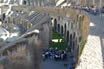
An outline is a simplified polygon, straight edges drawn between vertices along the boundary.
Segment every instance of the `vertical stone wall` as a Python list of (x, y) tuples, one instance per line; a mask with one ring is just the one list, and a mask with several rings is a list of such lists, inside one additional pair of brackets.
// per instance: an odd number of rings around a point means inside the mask
[[(89, 25), (90, 21), (88, 16), (85, 14), (83, 12), (70, 9), (71, 10), (65, 9), (55, 9), (51, 11), (48, 11), (49, 14), (50, 12), (50, 16), (51, 14), (52, 16), (53, 21), (52, 19), (52, 25), (54, 29), (62, 35), (63, 34), (63, 36), (64, 36), (66, 40), (68, 45), (72, 48), (72, 52), (74, 53), (75, 61), (77, 62), (80, 55), (80, 53), (82, 46), (83, 42), (87, 40), (87, 38), (89, 30)], [(51, 12), (54, 12), (56, 15), (55, 15)], [(63, 28), (63, 32), (62, 31), (62, 26)], [(59, 15), (56, 14), (58, 13)], [(66, 29), (65, 27), (66, 24)], [(48, 12), (46, 11), (44, 11), (46, 12)]]
[[(8, 44), (6, 48), (8, 49), (4, 49), (1, 54), (2, 54), (1, 58), (3, 56), (7, 56), (8, 57), (8, 61), (4, 61), (6, 60), (2, 61), (4, 62), (2, 65), (4, 69), (25, 69), (23, 68), (28, 69), (31, 67), (30, 62), (32, 62), (27, 60), (31, 58), (28, 58), (29, 54), (28, 56), (29, 48), (28, 50), (27, 45), (28, 45), (26, 41), (26, 43), (22, 42), (24, 43), (19, 42), (21, 43), (17, 43), (13, 45), (10, 44), (8, 47)], [(5, 64), (5, 62), (6, 62), (6, 63)]]
[(35, 28), (34, 26), (30, 27), (30, 24), (24, 20), (16, 21), (16, 19), (14, 20), (15, 22), (13, 23), (17, 24), (21, 24), (26, 26), (28, 30), (29, 29), (31, 28), (31, 30), (27, 31), (27, 33), (32, 31), (36, 29), (37, 29), (39, 30), (38, 39), (34, 39), (37, 37), (32, 34), (34, 33), (30, 34), (27, 34), (27, 37), (21, 37), (24, 38), (25, 38), (29, 41), (25, 42), (27, 43), (21, 44), (21, 38), (19, 39), (17, 40), (20, 40), (20, 43), (15, 43), (17, 44), (13, 43), (15, 44), (8, 46), (11, 47), (4, 50), (2, 51), (6, 51), (2, 53), (2, 56), (7, 56), (8, 58), (8, 62), (6, 64), (2, 64), (5, 69), (40, 69), (41, 67), (41, 59), (42, 61), (41, 55), (43, 50), (48, 48), (50, 40), (51, 40), (51, 25), (50, 21), (44, 21), (46, 22), (39, 24), (41, 25), (37, 25)]
[[(79, 22), (80, 24), (79, 24), (80, 26), (79, 27), (81, 27), (80, 31), (82, 34), (83, 38), (82, 38), (83, 40), (87, 40), (87, 36), (89, 35), (87, 34), (89, 29), (89, 22), (90, 22), (90, 20), (89, 17), (85, 14), (84, 13), (78, 10), (72, 9), (71, 8), (42, 8), (42, 7), (28, 7), (28, 10), (38, 11), (38, 12), (44, 12), (44, 13), (48, 13), (50, 16), (55, 16), (55, 17), (58, 17), (58, 16), (65, 17), (69, 18), (71, 20), (72, 23), (78, 23)], [(21, 7), (12, 7), (16, 9), (19, 9), (19, 10), (24, 10), (25, 7), (24, 6), (21, 6)], [(82, 16), (82, 20), (78, 16)], [(78, 21), (78, 18), (79, 18), (79, 21)], [(85, 29), (84, 26), (86, 26)], [(84, 32), (86, 30), (86, 32)], [(86, 33), (87, 35), (85, 35)], [(65, 18), (66, 19), (66, 18)], [(83, 33), (82, 32), (83, 32)]]
[(47, 49), (49, 46), (49, 42), (51, 38), (51, 30), (49, 25), (51, 24), (46, 23), (48, 24), (44, 24), (42, 27), (44, 28), (41, 30), (44, 30), (40, 32), (40, 38), (42, 41), (42, 47), (43, 49)]
[[(79, 53), (79, 49), (78, 51), (80, 45), (78, 44), (81, 44), (78, 40), (81, 35), (79, 27), (78, 23), (79, 25), (79, 22), (75, 20), (71, 20), (71, 18), (70, 17), (56, 16), (58, 17), (53, 17), (53, 22), (52, 20), (53, 24), (52, 22), (53, 26), (52, 24), (53, 28), (54, 29), (63, 36), (64, 36), (64, 37), (67, 42), (68, 47), (69, 45), (69, 49), (70, 47), (72, 52), (73, 52), (75, 59), (76, 60), (78, 60)], [(66, 28), (65, 26), (66, 24)], [(55, 29), (55, 27), (56, 27), (56, 28)], [(60, 27), (60, 28), (59, 29), (59, 27)]]
[[(40, 32), (39, 36), (38, 34), (38, 39), (34, 39), (37, 37), (33, 35), (34, 36), (29, 36), (28, 38), (28, 42), (24, 43), (24, 40), (23, 43), (19, 42), (21, 43), (17, 43), (6, 47), (8, 49), (4, 49), (2, 53), (1, 51), (2, 56), (6, 56), (8, 57), (8, 61), (5, 62), (7, 63), (2, 64), (5, 69), (41, 69), (41, 61), (42, 63), (41, 59), (42, 61), (41, 53), (42, 55), (42, 50), (46, 48), (48, 48), (49, 44), (49, 31), (50, 31), (47, 24), (42, 26), (44, 27), (42, 31), (44, 32)], [(44, 38), (45, 37), (47, 38)]]
[[(87, 40), (89, 30), (89, 26), (90, 20), (88, 16), (82, 12), (81, 11), (69, 8), (49, 8), (35, 7), (28, 7), (28, 10), (30, 10), (42, 12), (47, 13), (51, 16), (54, 17), (54, 20), (52, 21), (53, 23), (56, 21), (53, 21), (56, 20), (57, 24), (56, 25), (56, 31), (57, 31), (61, 34), (63, 34), (59, 31), (61, 30), (60, 26), (64, 26), (63, 29), (67, 31), (63, 32), (67, 34), (64, 34), (65, 37), (67, 41), (71, 43), (68, 44), (71, 45), (72, 51), (74, 55), (76, 63), (77, 63), (78, 59), (80, 55), (80, 50), (81, 52), (82, 45), (85, 40)], [(26, 8), (23, 6), (21, 7), (12, 7), (14, 8), (22, 10)], [(56, 24), (53, 24), (53, 25), (54, 26)]]

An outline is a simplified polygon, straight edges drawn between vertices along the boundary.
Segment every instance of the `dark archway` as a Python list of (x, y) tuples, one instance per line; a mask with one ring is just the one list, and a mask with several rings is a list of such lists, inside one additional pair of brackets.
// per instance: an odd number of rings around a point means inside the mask
[(74, 40), (76, 35), (74, 31), (73, 38)]
[(24, 5), (26, 5), (26, 1), (24, 1)]
[(70, 34), (70, 41), (72, 41), (72, 34)]
[(54, 28), (56, 31), (57, 27), (57, 20), (55, 18), (54, 23)]
[(67, 42), (69, 42), (69, 31), (67, 31)]
[(66, 34), (66, 23), (64, 26), (64, 34)]
[(63, 26), (61, 26), (61, 33), (63, 36)]
[(50, 19), (53, 20), (53, 18)]
[(70, 34), (70, 46), (74, 45), (73, 44), (72, 39), (72, 34)]
[(60, 24), (58, 24), (58, 32), (60, 32)]
[(3, 21), (5, 18), (5, 13), (3, 13)]
[(79, 54), (79, 46), (78, 44), (77, 55), (77, 63), (79, 58), (79, 56), (78, 58)]

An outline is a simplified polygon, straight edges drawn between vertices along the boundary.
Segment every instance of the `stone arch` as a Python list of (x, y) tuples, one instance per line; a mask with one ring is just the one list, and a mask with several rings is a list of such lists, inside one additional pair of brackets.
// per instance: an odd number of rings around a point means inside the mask
[(66, 34), (66, 23), (64, 26), (64, 34)]
[(53, 20), (52, 16), (51, 19), (52, 20)]
[(55, 18), (54, 23), (54, 28), (56, 31), (57, 27), (57, 20)]
[(1, 17), (0, 20), (1, 21), (2, 21)]
[(61, 33), (63, 36), (63, 26), (61, 26)]
[(22, 2), (25, 4), (23, 5), (26, 5), (26, 1)]
[(60, 32), (60, 24), (58, 24), (58, 32)]
[(67, 31), (67, 42), (69, 42), (69, 31)]
[(74, 45), (73, 44), (72, 39), (72, 34), (70, 34), (70, 46)]
[(79, 55), (79, 46), (78, 44), (77, 53), (77, 60), (80, 58), (78, 57)]
[(76, 35), (75, 31), (73, 34), (73, 39), (75, 39)]
[(6, 16), (5, 17), (5, 13), (3, 13), (3, 20), (4, 20)]
[(72, 34), (70, 34), (70, 41), (72, 41)]
[(79, 65), (78, 59), (79, 59), (78, 55), (79, 57), (79, 44), (76, 50), (76, 61)]

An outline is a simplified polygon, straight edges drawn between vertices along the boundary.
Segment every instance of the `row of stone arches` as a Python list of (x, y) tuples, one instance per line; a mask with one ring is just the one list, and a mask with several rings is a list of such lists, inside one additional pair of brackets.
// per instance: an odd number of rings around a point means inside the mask
[[(66, 30), (66, 23), (64, 27), (57, 23), (57, 20), (55, 18), (54, 23), (54, 28), (57, 32), (61, 33), (61, 35), (65, 34)], [(65, 27), (65, 31), (64, 29)]]
[(75, 59), (78, 60), (79, 54), (80, 56), (81, 46), (84, 38), (82, 38), (84, 33), (85, 33), (87, 32), (83, 32), (81, 27), (83, 26), (80, 24), (84, 23), (81, 21), (85, 21), (83, 19), (85, 15), (80, 14), (82, 15), (80, 15), (79, 13), (75, 19), (71, 19), (71, 17), (69, 18), (65, 17), (61, 17), (61, 19), (59, 15), (56, 19), (54, 19), (53, 23), (54, 21), (54, 26), (56, 31), (58, 32), (64, 37), (67, 42), (67, 46), (69, 46), (69, 49), (70, 47), (72, 53), (73, 53)]
[(67, 27), (65, 23), (64, 26), (57, 23), (57, 19), (54, 19), (54, 29), (58, 32), (63, 36), (64, 36), (68, 44), (68, 41), (71, 46), (75, 44), (72, 44), (72, 40), (75, 39), (76, 33), (75, 35), (75, 31), (72, 36), (72, 33), (71, 35), (68, 29), (67, 31)]

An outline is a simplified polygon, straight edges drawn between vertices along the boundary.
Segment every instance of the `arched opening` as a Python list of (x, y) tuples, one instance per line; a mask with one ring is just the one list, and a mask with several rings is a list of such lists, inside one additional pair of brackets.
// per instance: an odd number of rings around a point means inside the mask
[(5, 18), (5, 12), (3, 15), (3, 21)]
[(72, 41), (72, 34), (70, 34), (70, 41)]
[(58, 32), (60, 32), (60, 24), (58, 24)]
[(67, 42), (69, 42), (69, 31), (67, 31)]
[(3, 20), (1, 19), (0, 19), (1, 22)]
[(76, 61), (78, 65), (80, 62), (80, 60), (77, 60), (80, 58), (78, 56), (80, 55), (79, 50), (79, 45), (78, 45), (74, 48), (76, 48), (75, 50), (76, 56), (75, 54), (76, 57)]
[(57, 20), (55, 18), (54, 23), (54, 28), (56, 31), (57, 27)]
[(71, 47), (73, 43), (72, 40), (72, 33), (70, 36), (70, 45)]
[(79, 46), (78, 44), (77, 53), (77, 63), (79, 58), (79, 56), (78, 58), (79, 54)]
[(50, 19), (53, 20), (53, 18)]
[(73, 38), (74, 40), (76, 35), (74, 31)]
[(66, 23), (64, 26), (64, 34), (66, 34)]
[(26, 5), (26, 1), (24, 1), (24, 5)]
[(61, 33), (63, 36), (63, 26), (61, 26)]

